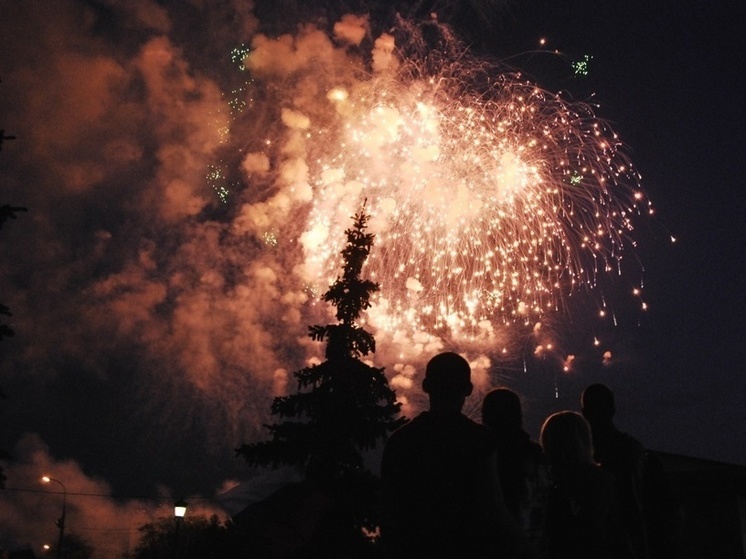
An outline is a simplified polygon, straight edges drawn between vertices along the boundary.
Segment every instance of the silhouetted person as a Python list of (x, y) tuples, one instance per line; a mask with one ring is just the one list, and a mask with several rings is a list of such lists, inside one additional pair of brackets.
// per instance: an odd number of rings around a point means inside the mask
[(593, 439), (594, 459), (607, 471), (615, 476), (617, 497), (623, 522), (631, 541), (637, 559), (647, 559), (649, 555), (645, 523), (642, 504), (643, 475), (645, 466), (645, 451), (640, 442), (631, 436), (618, 430), (612, 421), (616, 410), (613, 392), (604, 384), (592, 384), (585, 389), (581, 397), (582, 414), (590, 425)]
[(550, 485), (548, 464), (541, 447), (537, 442), (531, 440), (530, 435), (524, 430), (521, 403), (517, 394), (506, 388), (500, 388), (490, 391), (484, 398), (482, 408), (482, 423), (488, 427), (493, 434), (497, 449), (498, 472), (505, 502), (509, 512), (513, 515), (527, 534), (531, 545), (537, 550), (542, 549), (542, 541), (546, 515), (547, 498)]
[(434, 356), (427, 365), (422, 389), (429, 395), (430, 407), (391, 435), (384, 449), (381, 469), (384, 492), (382, 532), (383, 543), (389, 557), (412, 559), (428, 557), (441, 558), (496, 558), (517, 556), (517, 543), (524, 546), (528, 543), (505, 508), (496, 471), (494, 440), (487, 428), (472, 421), (461, 413), (466, 397), (472, 393), (469, 364), (456, 353), (447, 352)]
[(547, 559), (629, 559), (634, 557), (628, 538), (620, 519), (616, 498), (613, 475), (593, 462), (590, 427), (580, 414), (568, 410), (550, 415), (542, 427), (540, 438), (543, 449), (549, 461), (553, 478), (553, 486), (549, 493), (545, 534)]

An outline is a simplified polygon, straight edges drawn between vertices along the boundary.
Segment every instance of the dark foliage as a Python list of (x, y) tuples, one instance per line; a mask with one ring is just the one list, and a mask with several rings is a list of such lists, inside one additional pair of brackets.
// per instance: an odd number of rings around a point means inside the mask
[(0, 129), (0, 150), (2, 150), (2, 146), (4, 141), (7, 140), (12, 140), (16, 139), (15, 136), (6, 136), (4, 130)]
[[(362, 528), (373, 530), (377, 525), (378, 478), (363, 466), (363, 452), (372, 449), (406, 420), (398, 416), (400, 407), (382, 369), (370, 366), (361, 361), (362, 357), (375, 351), (375, 341), (372, 335), (356, 323), (361, 313), (370, 307), (370, 297), (378, 288), (378, 284), (360, 277), (375, 236), (366, 232), (368, 216), (362, 211), (353, 217), (353, 226), (346, 231), (347, 243), (342, 253), (344, 263), (343, 273), (322, 297), (336, 308), (337, 324), (310, 326), (309, 335), (313, 340), (326, 342), (326, 361), (293, 373), (297, 383), (297, 393), (273, 399), (271, 412), (283, 421), (266, 426), (272, 436), (268, 441), (242, 445), (236, 452), (252, 466), (300, 465), (305, 468), (307, 481), (320, 489), (332, 503), (312, 545), (331, 553), (330, 545), (345, 546), (343, 533), (349, 535), (349, 545), (355, 547), (362, 539)], [(326, 531), (336, 537), (322, 535)]]
[(7, 220), (16, 218), (15, 214), (19, 212), (24, 212), (28, 210), (23, 207), (19, 207), (11, 206), (7, 204), (3, 204), (0, 208), (0, 230), (3, 226)]
[[(64, 535), (62, 543), (62, 552), (64, 552), (60, 555), (66, 559), (91, 559), (93, 556), (93, 547), (81, 537), (75, 534), (70, 533)], [(52, 558), (57, 556), (57, 551), (56, 544), (50, 547), (48, 552)]]
[[(20, 207), (16, 207), (5, 204), (0, 207), (0, 230), (7, 220), (16, 218), (16, 213), (26, 211), (26, 208)], [(14, 335), (13, 330), (8, 326), (4, 324), (0, 324), (0, 340), (6, 337), (10, 337)], [(4, 304), (0, 303), (0, 315), (11, 316), (10, 309)]]
[(213, 515), (209, 519), (205, 517), (187, 517), (183, 519), (163, 518), (140, 527), (141, 538), (132, 556), (136, 559), (169, 559), (175, 557), (186, 559), (201, 559), (207, 557), (225, 558), (241, 556), (240, 552), (244, 547), (240, 535), (231, 522), (221, 522), (218, 517)]

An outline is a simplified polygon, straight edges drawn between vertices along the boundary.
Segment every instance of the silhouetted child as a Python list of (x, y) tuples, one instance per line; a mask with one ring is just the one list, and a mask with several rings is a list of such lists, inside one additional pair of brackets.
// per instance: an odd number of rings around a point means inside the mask
[(550, 483), (548, 464), (541, 447), (537, 442), (531, 440), (530, 436), (523, 428), (522, 408), (518, 395), (507, 388), (499, 388), (491, 391), (484, 398), (482, 408), (482, 423), (488, 427), (493, 434), (497, 449), (497, 457), (498, 471), (506, 505), (509, 511), (517, 520), (528, 536), (531, 544), (537, 551), (543, 548), (542, 542), (546, 517), (547, 500)]

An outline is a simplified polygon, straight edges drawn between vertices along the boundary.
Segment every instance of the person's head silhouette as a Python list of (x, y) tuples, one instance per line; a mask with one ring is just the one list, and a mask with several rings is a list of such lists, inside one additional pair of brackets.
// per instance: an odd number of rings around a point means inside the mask
[(429, 361), (426, 367), (426, 373), (422, 385), (424, 391), (429, 396), (431, 409), (450, 409), (460, 411), (464, 403), (466, 397), (470, 395), (473, 389), (470, 366), (464, 358), (453, 352), (445, 352), (437, 355)]
[(482, 406), (482, 423), (495, 431), (516, 431), (522, 429), (522, 412), (520, 400), (516, 393), (506, 388), (498, 388), (491, 391), (485, 396)]
[(586, 464), (593, 464), (593, 453), (591, 432), (588, 423), (580, 414), (570, 411), (562, 411), (549, 416), (542, 426), (540, 437), (541, 445), (547, 457), (552, 465), (559, 468), (570, 467)]
[(585, 419), (591, 424), (604, 423), (610, 423), (616, 411), (613, 392), (605, 385), (600, 383), (590, 385), (585, 389), (581, 396), (581, 403), (582, 413)]

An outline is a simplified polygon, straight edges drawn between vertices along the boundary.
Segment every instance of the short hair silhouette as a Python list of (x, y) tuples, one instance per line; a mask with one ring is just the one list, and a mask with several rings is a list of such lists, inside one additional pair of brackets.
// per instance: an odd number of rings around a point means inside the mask
[(507, 551), (528, 546), (527, 538), (506, 508), (497, 471), (495, 442), (488, 428), (475, 422), (461, 412), (465, 401), (472, 390), (471, 369), (466, 359), (452, 351), (433, 356), (427, 364), (422, 386), (429, 399), (429, 408), (392, 433), (385, 444), (381, 461), (382, 499), (381, 536), (385, 554), (392, 559), (403, 559), (433, 557), (503, 557)]
[(598, 421), (607, 422), (611, 421), (616, 411), (613, 392), (604, 384), (597, 383), (589, 385), (583, 392), (581, 396), (581, 402), (582, 414), (588, 421), (593, 423)]
[(522, 412), (520, 400), (516, 393), (506, 388), (498, 388), (491, 391), (485, 396), (482, 406), (482, 423), (495, 430), (505, 430), (507, 429), (518, 430), (522, 429)]
[(556, 467), (569, 466), (575, 466), (581, 464), (593, 464), (591, 431), (587, 421), (578, 413), (571, 411), (563, 411), (552, 414), (548, 417), (541, 429), (540, 441), (546, 455), (552, 465)]
[(427, 364), (425, 377), (423, 381), (423, 390), (431, 396), (442, 397), (461, 397), (468, 396), (473, 388), (471, 381), (471, 370), (467, 361), (461, 356), (453, 352), (444, 352), (433, 357)]

